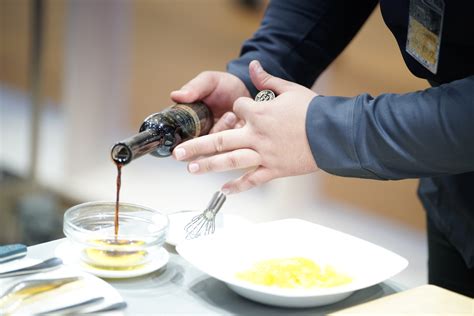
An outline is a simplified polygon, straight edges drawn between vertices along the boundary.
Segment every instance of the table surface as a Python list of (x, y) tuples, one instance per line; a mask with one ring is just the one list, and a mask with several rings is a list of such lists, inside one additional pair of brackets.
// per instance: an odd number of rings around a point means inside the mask
[[(177, 313), (181, 314), (232, 315), (242, 314), (247, 315), (298, 315), (308, 314), (317, 315), (323, 315), (366, 302), (391, 294), (398, 292), (406, 288), (392, 280), (388, 280), (384, 282), (356, 292), (346, 299), (334, 304), (314, 308), (298, 309), (290, 309), (268, 306), (251, 301), (240, 296), (229, 289), (226, 284), (199, 271), (178, 255), (172, 246), (166, 245), (165, 247), (170, 254), (170, 259), (167, 265), (155, 272), (140, 277), (125, 279), (106, 279), (119, 292), (128, 304), (124, 314), (131, 315), (157, 313), (172, 314)], [(32, 246), (28, 248), (28, 257), (39, 259), (44, 259), (54, 256), (55, 249), (63, 239)]]

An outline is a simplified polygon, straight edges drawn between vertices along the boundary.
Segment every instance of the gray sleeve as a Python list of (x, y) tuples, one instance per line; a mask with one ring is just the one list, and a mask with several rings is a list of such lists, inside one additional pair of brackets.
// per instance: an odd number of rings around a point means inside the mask
[(421, 91), (405, 94), (384, 94), (374, 98), (366, 94), (351, 98), (322, 96), (314, 97), (308, 109), (306, 123), (306, 131), (312, 152), (319, 167), (327, 172), (341, 176), (380, 179), (396, 179), (428, 177), (474, 171), (474, 75), (464, 79)]

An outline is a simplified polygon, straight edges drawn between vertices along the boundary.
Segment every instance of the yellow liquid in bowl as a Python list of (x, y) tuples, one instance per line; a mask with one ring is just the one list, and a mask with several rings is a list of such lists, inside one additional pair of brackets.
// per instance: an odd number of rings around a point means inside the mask
[(251, 268), (245, 271), (236, 273), (237, 278), (247, 281), (254, 284), (268, 286), (284, 288), (301, 288), (305, 289), (314, 287), (325, 288), (333, 287), (349, 283), (353, 280), (346, 275), (337, 272), (330, 266), (321, 267), (310, 259), (299, 257), (292, 257), (288, 258), (269, 259), (258, 262)]
[(146, 262), (148, 254), (147, 250), (136, 250), (145, 244), (143, 241), (135, 240), (106, 239), (102, 240), (95, 240), (91, 241), (92, 244), (97, 245), (97, 248), (93, 247), (88, 247), (83, 250), (83, 260), (90, 265), (98, 268), (112, 270), (129, 270), (139, 268)]

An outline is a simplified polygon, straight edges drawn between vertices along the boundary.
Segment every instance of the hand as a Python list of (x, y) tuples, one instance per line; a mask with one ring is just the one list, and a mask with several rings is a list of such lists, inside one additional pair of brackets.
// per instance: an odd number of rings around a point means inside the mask
[(279, 96), (272, 101), (258, 102), (246, 97), (241, 97), (235, 101), (233, 109), (236, 115), (247, 122), (242, 128), (227, 130), (193, 139), (179, 145), (173, 152), (174, 157), (179, 160), (196, 159), (188, 164), (188, 169), (191, 173), (200, 174), (211, 171), (224, 171), (242, 168), (253, 168), (239, 178), (225, 184), (222, 189), (226, 194), (241, 192), (262, 184), (276, 178), (311, 173), (318, 169), (312, 155), (305, 132), (305, 126), (306, 112), (310, 102), (317, 94), (313, 91), (302, 86), (270, 75), (262, 69), (259, 62), (253, 60), (248, 67), (252, 81), (259, 90), (268, 89), (272, 90)]
[(239, 123), (236, 116), (232, 111), (233, 104), (237, 98), (242, 96), (249, 97), (250, 94), (244, 83), (236, 76), (226, 72), (206, 71), (200, 74), (186, 84), (179, 90), (171, 92), (171, 98), (176, 102), (190, 103), (195, 101), (200, 100), (207, 104), (213, 113), (215, 120), (215, 124), (209, 133), (214, 133), (220, 131), (236, 127), (240, 127), (243, 123)]

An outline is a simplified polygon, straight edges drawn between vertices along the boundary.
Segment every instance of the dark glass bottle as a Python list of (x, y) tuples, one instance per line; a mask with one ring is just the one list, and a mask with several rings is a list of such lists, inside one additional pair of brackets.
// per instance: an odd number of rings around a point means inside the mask
[(146, 118), (139, 130), (139, 133), (115, 144), (111, 151), (111, 156), (115, 163), (124, 165), (139, 157), (149, 153), (158, 157), (166, 157), (170, 156), (173, 149), (179, 144), (185, 141), (208, 133), (213, 124), (213, 115), (209, 108), (201, 102), (186, 104), (176, 104), (160, 112), (153, 114)]

